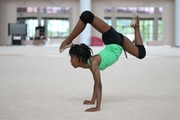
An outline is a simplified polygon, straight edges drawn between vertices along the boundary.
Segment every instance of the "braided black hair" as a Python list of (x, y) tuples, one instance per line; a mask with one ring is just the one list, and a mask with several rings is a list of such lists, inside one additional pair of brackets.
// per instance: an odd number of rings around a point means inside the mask
[(91, 57), (91, 53), (93, 53), (92, 49), (85, 44), (83, 43), (79, 44), (73, 44), (70, 49), (69, 51), (69, 55), (74, 56), (75, 55), (77, 57), (78, 61), (83, 61), (81, 62), (86, 63), (89, 58)]

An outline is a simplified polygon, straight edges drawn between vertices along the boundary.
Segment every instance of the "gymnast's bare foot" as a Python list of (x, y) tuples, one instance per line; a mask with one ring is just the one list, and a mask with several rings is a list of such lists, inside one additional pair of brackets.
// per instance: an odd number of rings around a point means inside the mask
[(132, 14), (132, 20), (130, 24), (130, 26), (134, 28), (139, 27), (139, 17), (136, 11), (133, 11)]
[(59, 51), (61, 54), (66, 48), (70, 48), (73, 44), (74, 43), (68, 43), (65, 39), (65, 42), (64, 40), (60, 46)]

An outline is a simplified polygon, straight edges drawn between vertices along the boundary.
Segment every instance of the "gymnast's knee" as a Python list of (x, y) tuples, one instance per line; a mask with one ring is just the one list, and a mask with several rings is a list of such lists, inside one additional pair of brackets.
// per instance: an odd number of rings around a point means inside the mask
[(88, 11), (84, 11), (80, 16), (81, 21), (85, 24), (90, 23), (91, 24), (93, 22), (94, 18), (94, 14), (92, 12)]
[(138, 48), (138, 53), (139, 53), (138, 57), (139, 59), (143, 59), (146, 55), (146, 51), (144, 45), (136, 45)]

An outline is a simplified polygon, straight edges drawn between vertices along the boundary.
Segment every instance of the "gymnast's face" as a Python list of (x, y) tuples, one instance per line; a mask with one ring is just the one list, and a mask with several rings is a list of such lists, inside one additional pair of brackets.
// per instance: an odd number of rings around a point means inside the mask
[(79, 67), (79, 65), (80, 63), (75, 55), (71, 55), (70, 58), (71, 65), (75, 68)]

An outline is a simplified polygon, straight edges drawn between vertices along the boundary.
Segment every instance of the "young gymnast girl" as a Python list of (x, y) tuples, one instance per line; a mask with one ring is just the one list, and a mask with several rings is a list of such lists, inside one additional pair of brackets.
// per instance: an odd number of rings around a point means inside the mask
[[(92, 98), (91, 100), (85, 100), (84, 103), (88, 105), (97, 103), (96, 104), (96, 106), (92, 108), (87, 109), (84, 111), (91, 112), (100, 111), (101, 102), (102, 94), (102, 87), (100, 74), (100, 70), (104, 70), (111, 65), (117, 61), (123, 50), (123, 49), (132, 55), (140, 59), (144, 58), (146, 55), (146, 51), (143, 45), (143, 44), (140, 33), (139, 26), (139, 18), (136, 12), (134, 10), (133, 14), (133, 18), (130, 24), (130, 26), (134, 28), (135, 34), (135, 39), (134, 44), (125, 36), (120, 33), (116, 31), (102, 20), (89, 11), (84, 11), (80, 16), (80, 18), (78, 22), (73, 30), (69, 36), (64, 40), (60, 46), (60, 52), (69, 47), (70, 47), (69, 53), (70, 57), (70, 61), (73, 67), (75, 68), (79, 67), (87, 69), (89, 69), (92, 73), (94, 80), (94, 88)], [(82, 43), (80, 44), (72, 44), (73, 39), (79, 35), (84, 29), (86, 27), (87, 23), (91, 24), (95, 29), (102, 33), (102, 39), (105, 45), (106, 45), (104, 49), (97, 54), (96, 55), (92, 55), (92, 49), (86, 45)]]

